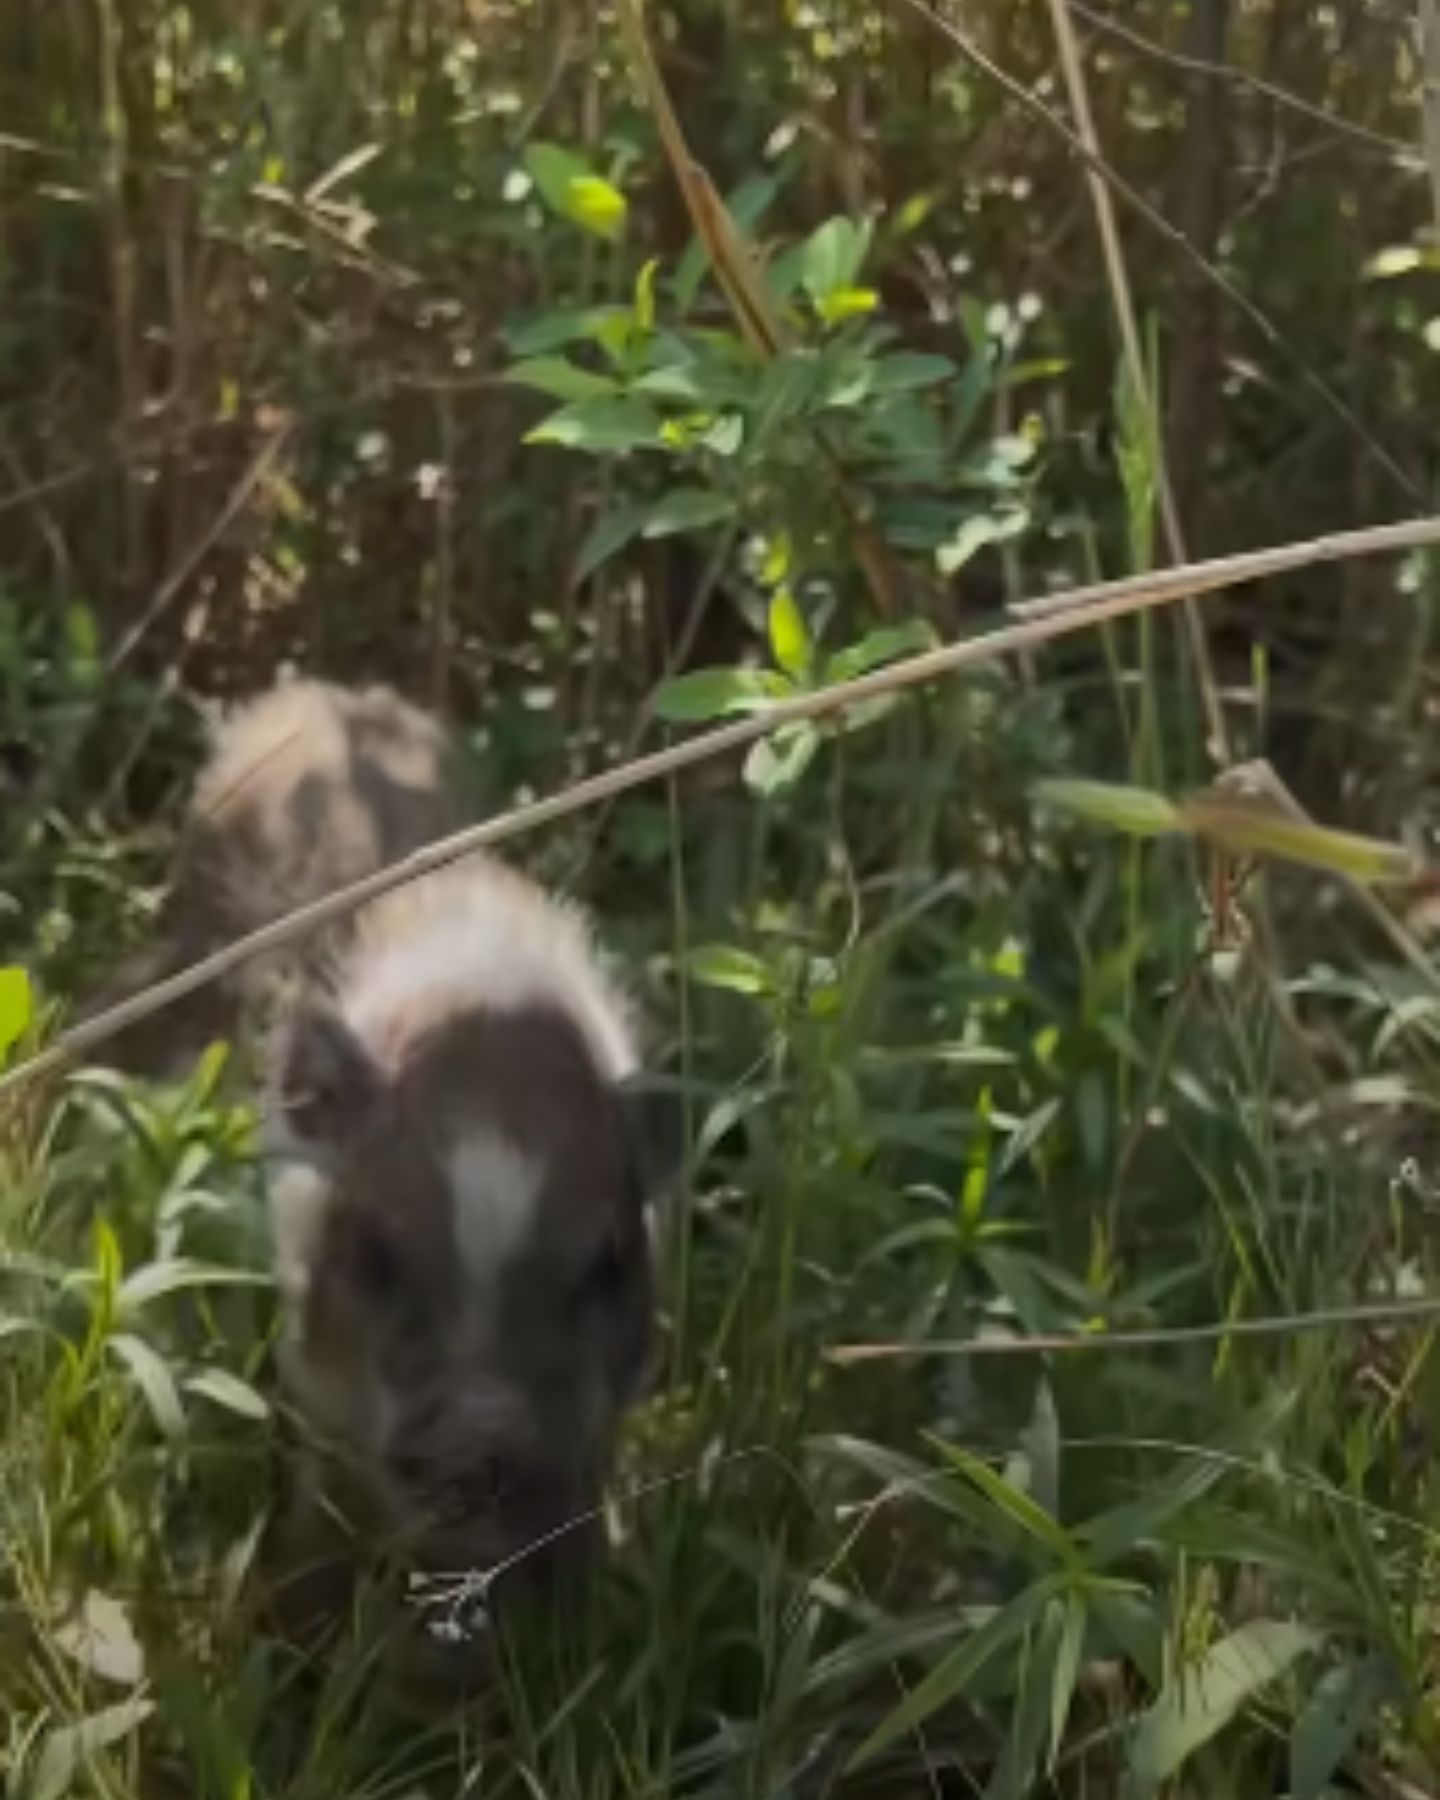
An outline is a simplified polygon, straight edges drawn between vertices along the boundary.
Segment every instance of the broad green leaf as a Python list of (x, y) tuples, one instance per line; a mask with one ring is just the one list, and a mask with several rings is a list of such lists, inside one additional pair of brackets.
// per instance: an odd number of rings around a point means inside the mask
[(526, 443), (552, 443), (584, 451), (611, 452), (647, 447), (660, 447), (663, 442), (660, 417), (644, 402), (632, 396), (600, 398), (574, 403), (556, 413), (526, 434)]
[(768, 610), (768, 634), (772, 654), (777, 665), (788, 675), (797, 679), (802, 678), (810, 671), (813, 655), (813, 646), (805, 620), (788, 585), (781, 584), (772, 596)]
[(184, 1383), (187, 1392), (201, 1395), (226, 1410), (246, 1418), (261, 1421), (269, 1417), (270, 1409), (268, 1402), (254, 1387), (222, 1368), (213, 1367), (201, 1370), (187, 1377)]
[(1164, 795), (1137, 787), (1080, 780), (1058, 779), (1038, 782), (1034, 790), (1037, 799), (1092, 822), (1102, 824), (1132, 835), (1147, 837), (1172, 833), (1182, 828), (1180, 812)]
[(573, 579), (578, 582), (585, 580), (608, 559), (638, 535), (647, 517), (649, 509), (642, 505), (630, 505), (601, 516), (594, 524), (579, 549)]
[(76, 1776), (92, 1757), (130, 1736), (154, 1712), (154, 1701), (136, 1697), (72, 1723), (53, 1728), (45, 1736), (31, 1781), (25, 1786), (26, 1800), (64, 1800), (76, 1790)]
[(599, 342), (606, 331), (612, 328), (616, 319), (628, 329), (632, 321), (629, 311), (616, 307), (550, 310), (531, 321), (506, 329), (505, 339), (513, 353), (523, 358), (537, 356), (576, 342)]
[(986, 546), (1011, 540), (1022, 533), (1029, 525), (1030, 515), (1024, 507), (1015, 507), (1002, 512), (972, 514), (963, 521), (948, 541), (939, 546), (935, 553), (937, 567), (943, 575), (953, 575)]
[(1047, 1577), (1026, 1589), (993, 1614), (984, 1625), (967, 1636), (907, 1694), (906, 1698), (865, 1738), (846, 1763), (846, 1773), (857, 1770), (900, 1737), (910, 1734), (934, 1712), (964, 1692), (975, 1675), (1003, 1650), (1019, 1641), (1040, 1617), (1050, 1600), (1064, 1589), (1060, 1577)]
[(957, 365), (946, 357), (918, 352), (898, 352), (875, 360), (871, 366), (871, 388), (875, 394), (893, 394), (933, 386), (957, 373)]
[(144, 1654), (125, 1609), (118, 1601), (96, 1590), (86, 1592), (77, 1615), (65, 1621), (52, 1631), (51, 1640), (82, 1666), (104, 1679), (125, 1687), (137, 1687), (145, 1672)]
[(938, 645), (938, 635), (928, 621), (914, 620), (898, 626), (878, 628), (830, 657), (826, 663), (825, 678), (827, 684), (848, 681), (904, 656), (921, 653)]
[(20, 966), (0, 967), (0, 1064), (30, 1027), (34, 1016), (34, 999), (32, 985), (28, 972)]
[(1402, 883), (1412, 880), (1421, 870), (1417, 860), (1405, 846), (1316, 825), (1241, 803), (1203, 797), (1185, 801), (1176, 809), (1179, 826), (1210, 839), (1233, 853), (1267, 855), (1369, 883)]
[(1321, 1677), (1299, 1714), (1292, 1729), (1289, 1756), (1292, 1800), (1321, 1800), (1341, 1764), (1378, 1707), (1396, 1688), (1392, 1672), (1382, 1657), (1372, 1655), (1333, 1666)]
[(767, 797), (776, 795), (795, 785), (802, 777), (822, 743), (820, 734), (810, 722), (802, 720), (781, 728), (768, 738), (760, 740), (753, 745), (743, 766), (743, 779), (751, 790)]
[(671, 723), (700, 723), (731, 714), (762, 711), (792, 693), (791, 685), (775, 672), (745, 668), (716, 668), (693, 671), (664, 682), (656, 691), (654, 703), (657, 716)]
[(609, 182), (596, 175), (581, 158), (553, 144), (537, 142), (527, 147), (524, 157), (525, 166), (543, 200), (556, 214), (609, 241), (617, 240), (626, 226), (627, 204), (623, 195)]
[(642, 534), (648, 540), (701, 529), (734, 517), (735, 503), (729, 496), (715, 490), (695, 487), (681, 487), (669, 491), (647, 512)]
[(805, 242), (800, 251), (801, 281), (819, 309), (830, 296), (853, 286), (870, 244), (871, 228), (868, 222), (856, 222), (842, 215), (823, 223)]
[(125, 1364), (140, 1390), (159, 1429), (167, 1437), (177, 1437), (185, 1431), (185, 1417), (178, 1389), (170, 1367), (151, 1345), (129, 1333), (117, 1333), (107, 1340), (108, 1348)]
[(1326, 1640), (1321, 1632), (1288, 1620), (1260, 1619), (1249, 1622), (1212, 1646), (1202, 1658), (1175, 1673), (1150, 1710), (1140, 1720), (1131, 1743), (1130, 1770), (1139, 1793), (1152, 1794), (1179, 1771), (1190, 1757), (1225, 1728), (1242, 1708), (1304, 1655), (1320, 1648)]
[(766, 966), (758, 957), (733, 947), (724, 945), (697, 946), (685, 959), (685, 965), (692, 978), (704, 986), (750, 995), (757, 995), (769, 991), (772, 985)]
[(578, 401), (616, 394), (619, 386), (612, 378), (587, 371), (558, 356), (542, 356), (524, 360), (508, 369), (502, 379), (507, 383), (532, 388), (563, 401)]

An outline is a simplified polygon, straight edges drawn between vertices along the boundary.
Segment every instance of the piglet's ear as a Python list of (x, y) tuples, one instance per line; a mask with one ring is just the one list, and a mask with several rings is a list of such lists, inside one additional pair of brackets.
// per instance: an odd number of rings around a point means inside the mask
[(636, 1073), (619, 1084), (618, 1099), (633, 1187), (642, 1206), (655, 1202), (671, 1187), (680, 1174), (686, 1155), (684, 1106), (680, 1091), (650, 1075)]
[(309, 1005), (289, 1020), (279, 1040), (272, 1103), (278, 1116), (276, 1122), (284, 1133), (313, 1148), (340, 1148), (357, 1133), (369, 1117), (380, 1093), (381, 1077), (364, 1048), (336, 1011), (326, 1005)]

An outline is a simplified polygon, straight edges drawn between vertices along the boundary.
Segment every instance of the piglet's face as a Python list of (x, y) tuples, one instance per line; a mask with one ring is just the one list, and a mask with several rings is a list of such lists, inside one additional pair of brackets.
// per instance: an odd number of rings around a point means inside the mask
[(371, 1054), (333, 1011), (306, 1012), (291, 1025), (280, 1059), (275, 1110), (281, 1159), (272, 1191), (277, 1250), (288, 1314), (287, 1374), (301, 1408), (346, 1457), (371, 1517), (423, 1562), (482, 1568), (520, 1557), (549, 1536), (565, 1549), (584, 1539), (583, 1515), (595, 1507), (620, 1417), (644, 1375), (652, 1294), (643, 1195), (624, 1094), (597, 1071), (581, 1035), (559, 1011), (467, 1012), (447, 1016), (412, 1037), (392, 1066)]

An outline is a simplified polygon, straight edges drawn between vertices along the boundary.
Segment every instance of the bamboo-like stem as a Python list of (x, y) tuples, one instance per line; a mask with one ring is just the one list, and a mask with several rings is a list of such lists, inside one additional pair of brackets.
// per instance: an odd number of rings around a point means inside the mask
[[(1109, 186), (1100, 172), (1102, 151), (1091, 108), (1088, 87), (1067, 0), (1050, 0), (1050, 10), (1059, 54), (1079, 138), (1088, 153), (1085, 170), (1128, 376), (1151, 433), (1161, 517), (1171, 560), (1181, 565), (1188, 559), (1155, 398), (1146, 371), (1130, 281)], [(1205, 630), (1198, 608), (1192, 598), (1181, 608), (1207, 722), (1212, 756), (1223, 766), (1230, 761), (1228, 733)]]
[(434, 843), (358, 881), (294, 911), (64, 1033), (54, 1045), (0, 1077), (0, 1095), (56, 1069), (132, 1025), (261, 955), (291, 944), (376, 897), (468, 855), (752, 743), (786, 724), (829, 717), (857, 704), (1021, 652), (1088, 627), (1241, 583), (1320, 564), (1440, 544), (1440, 516), (1344, 533), (1089, 586), (1024, 606), (1025, 617), (1000, 629), (911, 657), (856, 679), (775, 704), (762, 712), (626, 763)]

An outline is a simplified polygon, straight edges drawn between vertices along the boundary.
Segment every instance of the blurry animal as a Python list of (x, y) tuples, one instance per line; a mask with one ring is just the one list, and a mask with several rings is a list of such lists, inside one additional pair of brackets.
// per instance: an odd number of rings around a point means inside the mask
[[(92, 1015), (218, 950), (230, 942), (463, 826), (469, 814), (467, 786), (453, 748), (436, 722), (385, 688), (353, 691), (318, 681), (294, 681), (272, 690), (221, 725), (194, 792), (155, 946), (130, 959), (110, 988), (86, 1010)], [(184, 1073), (209, 1041), (239, 1035), (248, 1007), (274, 986), (277, 958), (261, 958), (117, 1034), (105, 1043), (106, 1060), (132, 1074), (166, 1078)]]
[[(305, 1426), (294, 1511), (283, 1533), (290, 1559), (337, 1550), (323, 1522), (337, 1506), (349, 1521), (349, 1546), (331, 1560), (341, 1568), (378, 1550), (413, 1571), (551, 1572), (590, 1537), (618, 1426), (646, 1374), (653, 1298), (647, 1207), (665, 1170), (654, 1156), (671, 1113), (641, 1078), (631, 1019), (579, 915), (487, 855), (473, 855), (378, 898), (268, 977), (277, 989), (263, 1048), (265, 1153), (282, 1320), (281, 1377)], [(223, 729), (197, 791), (163, 955), (181, 962), (450, 828), (462, 807), (446, 778), (451, 755), (436, 725), (385, 692), (357, 695), (308, 683), (274, 692)], [(252, 970), (218, 1008), (232, 1017), (262, 976)]]

